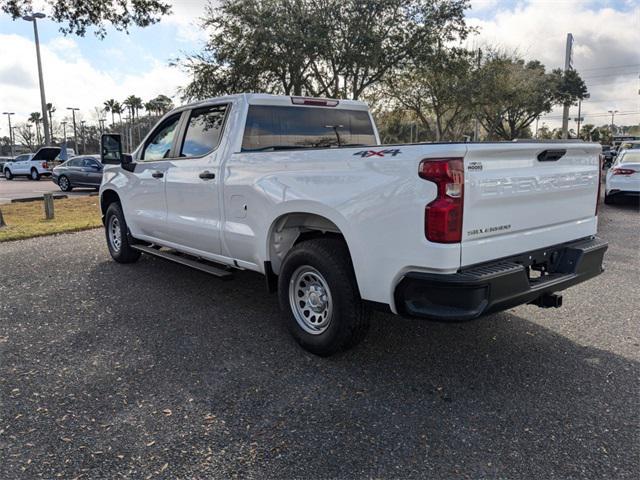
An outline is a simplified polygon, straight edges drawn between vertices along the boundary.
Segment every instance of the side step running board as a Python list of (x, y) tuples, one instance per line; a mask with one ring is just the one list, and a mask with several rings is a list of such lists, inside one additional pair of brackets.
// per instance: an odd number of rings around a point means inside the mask
[(155, 248), (148, 246), (135, 244), (130, 246), (136, 250), (187, 266), (215, 276), (225, 280), (230, 280), (233, 276), (231, 272), (204, 262), (195, 260)]

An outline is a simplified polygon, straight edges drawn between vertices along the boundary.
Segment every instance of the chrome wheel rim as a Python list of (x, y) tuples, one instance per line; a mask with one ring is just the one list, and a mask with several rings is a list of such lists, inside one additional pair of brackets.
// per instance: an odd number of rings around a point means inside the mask
[(61, 177), (59, 181), (61, 189), (65, 192), (68, 188), (68, 181), (66, 177)]
[(110, 244), (112, 248), (115, 252), (119, 252), (121, 247), (122, 242), (121, 233), (121, 229), (118, 218), (114, 215), (109, 219), (108, 228), (108, 236)]
[(297, 322), (302, 329), (308, 333), (315, 335), (322, 334), (329, 326), (332, 318), (333, 304), (331, 292), (325, 279), (315, 268), (306, 265), (298, 268), (292, 275), (289, 286), (289, 296), (290, 306)]
[(31, 178), (35, 180), (37, 178), (38, 174), (36, 170), (32, 170), (31, 173)]

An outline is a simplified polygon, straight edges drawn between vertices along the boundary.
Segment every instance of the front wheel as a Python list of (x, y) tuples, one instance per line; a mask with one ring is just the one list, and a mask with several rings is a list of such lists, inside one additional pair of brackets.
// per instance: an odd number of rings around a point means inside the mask
[(293, 247), (284, 260), (279, 277), (278, 284), (280, 305), (286, 312), (286, 323), (289, 330), (298, 343), (305, 349), (319, 356), (327, 356), (351, 348), (364, 339), (369, 328), (369, 312), (361, 300), (347, 247), (343, 240), (336, 238), (324, 238), (305, 241)]
[(132, 263), (138, 260), (141, 254), (140, 251), (133, 249), (129, 241), (128, 229), (126, 223), (121, 207), (119, 203), (112, 203), (108, 208), (105, 217), (105, 231), (108, 248), (111, 255), (114, 260), (120, 263)]
[(6, 180), (12, 180), (14, 178), (12, 173), (10, 169), (5, 169), (4, 175)]

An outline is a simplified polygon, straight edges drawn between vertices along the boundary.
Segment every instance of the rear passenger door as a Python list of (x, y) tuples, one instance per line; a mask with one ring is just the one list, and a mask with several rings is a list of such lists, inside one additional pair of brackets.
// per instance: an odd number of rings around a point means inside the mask
[(184, 124), (177, 144), (178, 158), (170, 162), (167, 169), (165, 186), (167, 209), (166, 239), (193, 251), (217, 255), (221, 253), (219, 188), (221, 180), (219, 171), (224, 149), (220, 147), (226, 121), (231, 105), (225, 103), (211, 105), (190, 110), (185, 117)]

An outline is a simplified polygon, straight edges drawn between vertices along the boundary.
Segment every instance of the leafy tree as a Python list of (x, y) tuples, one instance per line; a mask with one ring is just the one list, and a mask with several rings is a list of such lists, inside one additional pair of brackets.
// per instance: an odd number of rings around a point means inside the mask
[[(106, 26), (110, 25), (118, 30), (127, 32), (132, 25), (144, 27), (158, 22), (162, 16), (171, 13), (170, 6), (166, 1), (158, 0), (42, 0), (42, 2), (49, 7), (51, 18), (56, 22), (62, 24), (60, 29), (62, 33), (84, 36), (88, 28), (95, 27), (95, 34), (102, 39), (106, 34)], [(0, 0), (0, 11), (7, 13), (15, 19), (33, 12), (33, 0)]]
[(203, 26), (212, 32), (203, 52), (176, 61), (192, 75), (192, 82), (181, 92), (186, 99), (194, 99), (246, 91), (262, 91), (292, 95), (324, 95), (333, 97), (358, 99), (370, 88), (378, 84), (392, 71), (401, 68), (420, 52), (430, 51), (433, 45), (467, 35), (468, 29), (464, 21), (464, 9), (469, 5), (467, 0), (266, 0), (258, 2), (251, 0), (223, 0), (220, 7), (208, 7)]
[(33, 132), (29, 123), (28, 123), (18, 125), (16, 130), (17, 134), (16, 138), (17, 137), (22, 145), (27, 147), (30, 151), (34, 151), (37, 144), (37, 140)]
[(547, 73), (544, 66), (538, 61), (526, 62), (520, 58), (495, 52), (491, 52), (487, 61), (478, 69), (474, 82), (476, 86), (473, 97), (477, 116), (490, 137), (510, 140), (524, 137), (527, 130), (537, 117), (550, 111), (554, 105), (575, 101), (587, 94), (582, 81), (576, 72), (567, 74), (557, 71)]
[(459, 139), (463, 128), (467, 126), (472, 113), (470, 106), (473, 66), (473, 53), (459, 49), (440, 48), (419, 59), (418, 63), (409, 67), (388, 79), (386, 89), (390, 98), (394, 99), (403, 107), (413, 112), (425, 128), (434, 133), (435, 141)]

